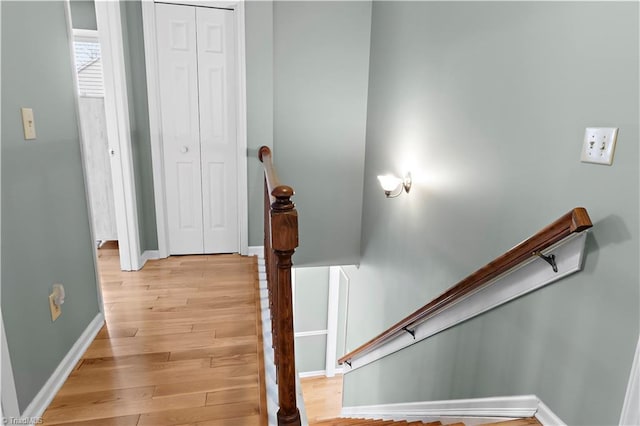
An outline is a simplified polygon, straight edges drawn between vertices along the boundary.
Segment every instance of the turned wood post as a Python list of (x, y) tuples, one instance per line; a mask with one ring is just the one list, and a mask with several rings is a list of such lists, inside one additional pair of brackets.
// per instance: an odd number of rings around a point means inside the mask
[(264, 145), (259, 151), (259, 158), (265, 169), (265, 199), (264, 226), (265, 262), (269, 293), (269, 300), (272, 322), (272, 336), (278, 388), (279, 409), (277, 413), (278, 426), (301, 426), (301, 420), (297, 404), (292, 295), (292, 281), (291, 277), (292, 257), (298, 244), (298, 225), (297, 212), (291, 198), (295, 192), (291, 187), (280, 184), (272, 162), (270, 149)]
[(278, 371), (277, 369), (279, 401), (280, 408), (277, 414), (278, 426), (299, 426), (301, 421), (296, 402), (296, 377), (295, 362), (291, 272), (292, 263), (291, 259), (298, 244), (298, 223), (297, 212), (290, 198), (293, 194), (293, 189), (287, 186), (282, 185), (277, 187), (271, 192), (276, 201), (271, 205), (272, 247), (276, 262), (277, 278), (277, 334)]

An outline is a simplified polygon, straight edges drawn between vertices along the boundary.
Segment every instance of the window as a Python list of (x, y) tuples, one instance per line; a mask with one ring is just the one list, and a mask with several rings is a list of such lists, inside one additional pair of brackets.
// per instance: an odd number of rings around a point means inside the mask
[(88, 31), (83, 31), (80, 36), (76, 30), (74, 33), (74, 49), (76, 66), (76, 70), (78, 78), (78, 84), (79, 96), (84, 97), (104, 97), (104, 87), (102, 63), (100, 46), (97, 35), (95, 31), (90, 32), (96, 34), (88, 34)]

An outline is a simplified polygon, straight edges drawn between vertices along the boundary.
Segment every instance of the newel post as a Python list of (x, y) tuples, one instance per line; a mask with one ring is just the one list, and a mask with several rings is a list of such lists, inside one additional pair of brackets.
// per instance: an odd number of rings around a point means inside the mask
[(299, 411), (296, 404), (296, 383), (294, 339), (291, 277), (292, 257), (298, 244), (298, 223), (297, 212), (290, 198), (293, 194), (293, 189), (284, 185), (273, 188), (272, 195), (276, 198), (271, 207), (271, 240), (272, 248), (276, 258), (277, 312), (276, 318), (278, 331), (276, 349), (279, 358), (277, 374), (278, 378), (279, 408), (277, 416), (279, 426), (299, 426), (301, 423)]

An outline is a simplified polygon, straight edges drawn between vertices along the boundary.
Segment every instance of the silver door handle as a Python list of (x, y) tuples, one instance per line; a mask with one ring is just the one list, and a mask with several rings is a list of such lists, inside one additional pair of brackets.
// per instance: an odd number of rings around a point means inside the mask
[(182, 154), (183, 153), (187, 153), (189, 149), (188, 148), (187, 146), (183, 146), (181, 149)]

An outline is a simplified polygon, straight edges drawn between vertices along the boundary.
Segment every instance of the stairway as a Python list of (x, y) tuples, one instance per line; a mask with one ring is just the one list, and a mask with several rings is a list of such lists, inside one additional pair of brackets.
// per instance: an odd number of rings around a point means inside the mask
[[(439, 421), (425, 423), (421, 421), (409, 421), (377, 420), (358, 418), (334, 418), (313, 423), (313, 425), (321, 426), (345, 426), (358, 425), (362, 426), (367, 425), (390, 425), (435, 426), (466, 426), (464, 422), (444, 424)], [(525, 418), (520, 419), (490, 423), (486, 423), (478, 426), (529, 426), (533, 425), (542, 426), (535, 418)]]

